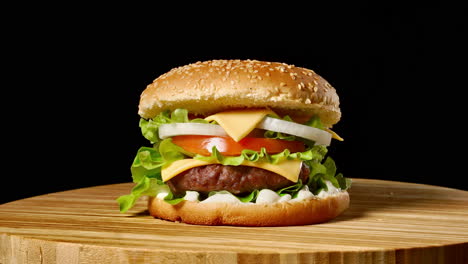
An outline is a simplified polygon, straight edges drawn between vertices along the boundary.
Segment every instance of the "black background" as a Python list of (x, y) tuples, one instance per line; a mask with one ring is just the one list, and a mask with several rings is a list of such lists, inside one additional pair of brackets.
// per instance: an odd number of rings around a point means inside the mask
[(342, 119), (333, 129), (346, 139), (342, 142), (334, 141), (329, 152), (345, 176), (355, 178), (370, 178), (431, 184), (467, 190), (465, 166), (465, 104), (463, 100), (466, 84), (463, 78), (466, 74), (466, 11), (461, 8), (446, 9), (436, 6), (384, 9), (374, 7), (332, 8), (289, 6), (286, 10), (284, 6), (273, 6), (277, 11), (256, 10), (245, 7), (217, 8), (202, 12), (187, 6), (183, 9), (172, 7), (129, 9), (121, 5), (115, 10), (108, 8), (66, 8), (46, 13), (28, 10), (9, 20), (4, 31), (3, 109), (3, 162), (1, 203), (51, 192), (97, 185), (131, 181), (129, 167), (139, 146), (150, 144), (139, 133), (137, 110), (139, 95), (152, 80), (174, 67), (198, 61), (214, 59), (253, 59), (284, 62), (312, 69), (329, 81), (337, 90), (341, 100)]

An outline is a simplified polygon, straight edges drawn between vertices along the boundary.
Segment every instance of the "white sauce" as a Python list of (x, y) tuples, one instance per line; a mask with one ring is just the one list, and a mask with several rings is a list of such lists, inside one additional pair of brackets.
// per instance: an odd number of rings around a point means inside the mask
[(257, 197), (256, 202), (258, 204), (265, 204), (274, 203), (278, 201), (281, 197), (275, 192), (271, 190), (267, 189), (264, 189), (260, 191)]
[(200, 202), (201, 203), (210, 203), (214, 202), (231, 203), (242, 203), (239, 199), (230, 193), (217, 193)]
[[(322, 190), (317, 196), (310, 192), (308, 186), (304, 186), (298, 193), (296, 198), (292, 199), (291, 195), (287, 194), (280, 197), (276, 192), (268, 189), (264, 189), (260, 191), (257, 197), (256, 202), (258, 204), (268, 204), (280, 202), (297, 202), (305, 200), (316, 199), (323, 199), (327, 197), (336, 195), (340, 193), (341, 189), (335, 187), (330, 181), (326, 181), (328, 191)], [(200, 202), (201, 203), (209, 203), (218, 202), (236, 204), (243, 204), (237, 197), (228, 192), (222, 192), (215, 194)], [(199, 202), (199, 193), (195, 191), (187, 191), (185, 197), (184, 195), (184, 200), (195, 202)], [(163, 189), (155, 196), (159, 199), (163, 200), (168, 194), (168, 190)], [(244, 204), (251, 204), (250, 202)]]
[(292, 198), (290, 194), (286, 194), (282, 196), (281, 197), (277, 202), (281, 203), (282, 202), (286, 202), (291, 200)]
[(301, 201), (305, 200), (309, 200), (314, 198), (314, 194), (311, 192), (309, 190), (308, 186), (303, 186), (303, 188), (298, 192), (297, 197), (291, 200), (293, 202)]
[(164, 200), (164, 199), (168, 194), (168, 192), (166, 191), (162, 191), (160, 192), (156, 195), (156, 197), (157, 199)]
[(158, 185), (155, 191), (156, 195), (157, 198), (162, 200), (169, 194), (170, 190), (169, 186), (165, 185)]
[(327, 198), (325, 197), (336, 195), (340, 193), (341, 191), (341, 189), (335, 187), (330, 181), (326, 181), (326, 186), (327, 184), (328, 191), (326, 191), (322, 190), (316, 197), (321, 198)]
[(199, 193), (196, 191), (186, 191), (186, 193), (184, 197), (184, 200), (195, 202), (199, 201)]

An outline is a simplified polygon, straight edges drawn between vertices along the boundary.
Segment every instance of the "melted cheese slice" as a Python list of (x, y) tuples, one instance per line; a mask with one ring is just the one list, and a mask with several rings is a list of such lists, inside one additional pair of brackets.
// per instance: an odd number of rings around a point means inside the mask
[[(276, 173), (280, 175), (293, 182), (297, 182), (301, 169), (302, 161), (298, 160), (286, 160), (277, 164), (273, 164), (265, 162), (258, 162), (244, 161), (241, 165), (260, 168)], [(197, 167), (203, 166), (211, 164), (218, 164), (218, 162), (208, 162), (199, 160), (191, 159), (183, 159), (172, 162), (169, 166), (162, 168), (161, 173), (162, 180), (165, 182), (169, 180), (179, 174), (183, 172), (192, 168)]]
[(327, 128), (324, 130), (328, 132), (332, 135), (332, 139), (333, 138), (340, 141), (344, 141), (345, 140), (341, 137), (335, 132), (328, 128)]
[(233, 140), (237, 142), (246, 136), (264, 119), (266, 115), (271, 114), (275, 115), (275, 113), (269, 109), (248, 109), (244, 110), (237, 110), (221, 112), (207, 117), (206, 116), (205, 120), (210, 121), (216, 121), (226, 132)]

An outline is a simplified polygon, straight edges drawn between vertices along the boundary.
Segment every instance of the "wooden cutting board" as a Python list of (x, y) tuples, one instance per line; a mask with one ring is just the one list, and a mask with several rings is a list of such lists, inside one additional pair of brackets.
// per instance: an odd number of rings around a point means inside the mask
[(68, 264), (87, 263), (231, 263), (462, 263), (468, 263), (468, 192), (435, 186), (376, 180), (355, 179), (351, 191), (351, 206), (344, 214), (327, 223), (307, 226), (277, 227), (265, 227), (197, 226), (154, 219), (147, 214), (145, 200), (141, 200), (132, 210), (124, 214), (119, 213), (115, 198), (130, 191), (133, 184), (117, 184), (80, 189), (34, 197), (0, 205), (0, 264), (19, 263), (64, 263)]

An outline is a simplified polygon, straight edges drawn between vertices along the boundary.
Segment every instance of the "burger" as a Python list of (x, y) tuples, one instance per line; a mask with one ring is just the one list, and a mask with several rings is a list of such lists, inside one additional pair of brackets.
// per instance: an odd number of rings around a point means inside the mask
[(211, 60), (174, 68), (156, 79), (142, 92), (139, 105), (140, 125), (142, 134), (151, 143), (139, 149), (131, 167), (132, 178), (135, 185), (129, 194), (117, 198), (121, 212), (127, 212), (141, 196), (148, 196), (148, 210), (150, 215), (159, 219), (202, 225), (270, 226), (304, 225), (325, 222), (336, 217), (349, 207), (349, 196), (347, 190), (352, 182), (339, 173), (333, 160), (326, 152), (333, 139), (343, 140), (330, 128), (341, 119), (339, 98), (334, 88), (324, 79), (312, 70), (283, 63), (251, 60)]

